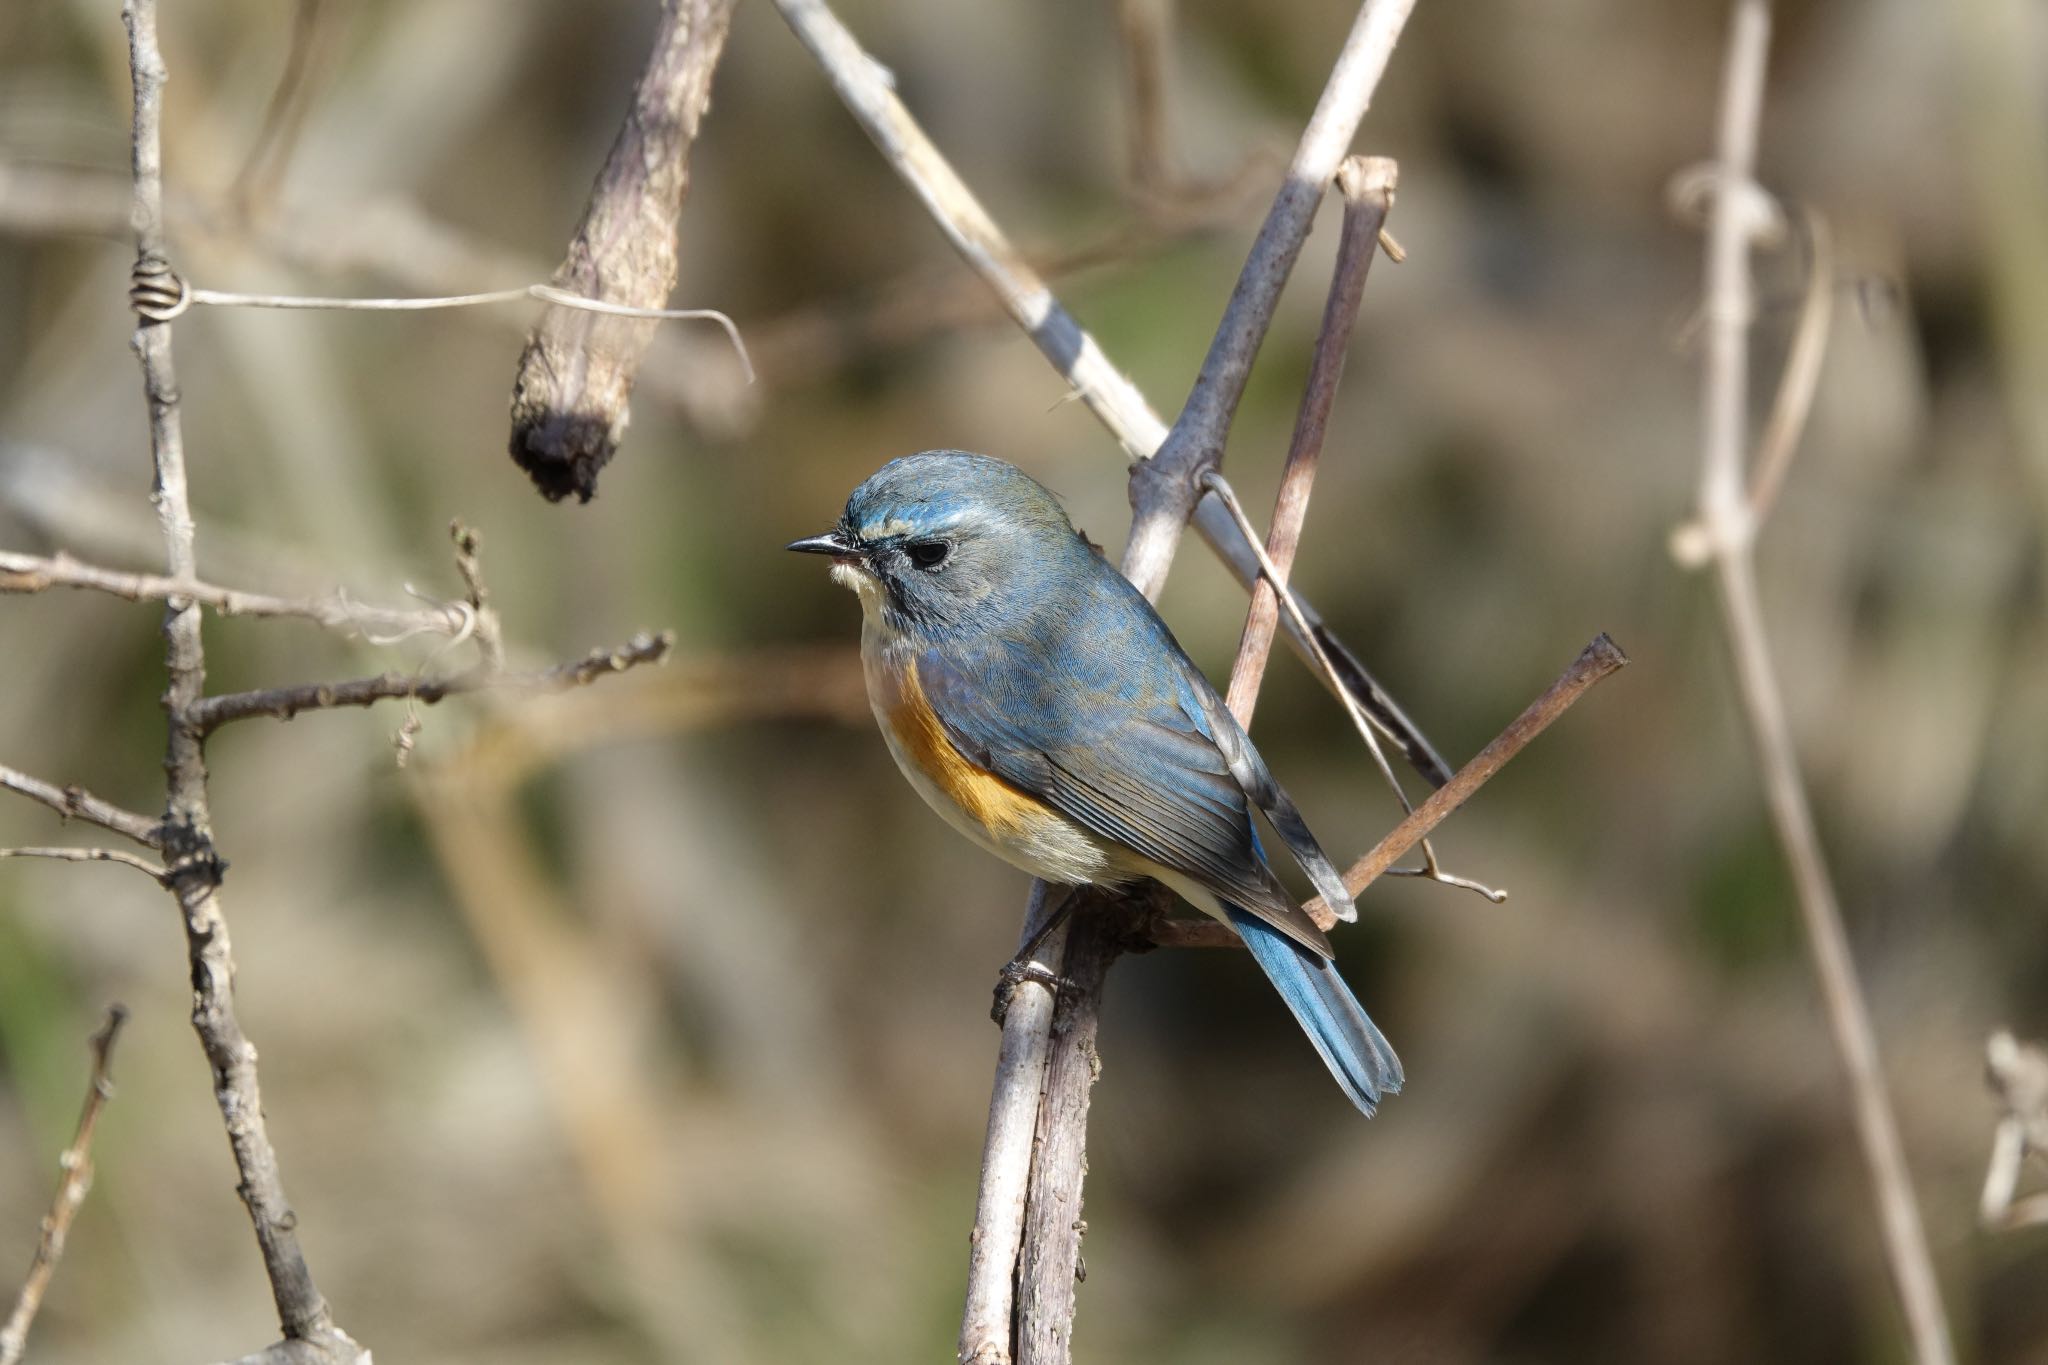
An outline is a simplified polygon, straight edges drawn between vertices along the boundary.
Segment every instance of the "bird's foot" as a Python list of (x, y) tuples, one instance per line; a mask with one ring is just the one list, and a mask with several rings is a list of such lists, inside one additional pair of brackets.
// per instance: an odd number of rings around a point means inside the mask
[(1045, 986), (1056, 995), (1062, 988), (1071, 989), (1074, 983), (1028, 958), (1020, 957), (1010, 961), (999, 971), (994, 990), (990, 1017), (999, 1027), (1003, 1026), (1016, 991), (1021, 984), (1028, 981)]

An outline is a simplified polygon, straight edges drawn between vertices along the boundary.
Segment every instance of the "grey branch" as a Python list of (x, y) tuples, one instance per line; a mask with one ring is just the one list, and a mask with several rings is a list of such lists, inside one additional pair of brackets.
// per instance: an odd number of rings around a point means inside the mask
[[(677, 225), (689, 182), (689, 154), (710, 99), (712, 78), (725, 42), (735, 0), (663, 0), (653, 45), (623, 125), (599, 174), (581, 224), (552, 283), (576, 295), (646, 309), (660, 306), (676, 283)], [(521, 358), (513, 390), (510, 452), (547, 498), (592, 497), (599, 471), (617, 450), (629, 418), (628, 398), (653, 331), (651, 322), (552, 307), (537, 322)]]
[(0, 848), (0, 859), (15, 858), (35, 858), (75, 862), (104, 862), (128, 866), (141, 871), (160, 884), (167, 884), (167, 873), (164, 868), (141, 857), (124, 851), (93, 847), (55, 846), (31, 846), (26, 847)]
[(42, 1220), (37, 1248), (29, 1271), (6, 1324), (0, 1327), (0, 1365), (18, 1365), (27, 1337), (64, 1250), (68, 1232), (89, 1191), (93, 1175), (91, 1148), (100, 1112), (113, 1093), (109, 1073), (111, 1050), (128, 1012), (121, 1004), (110, 1006), (102, 1026), (91, 1038), (92, 1065), (87, 1093), (72, 1141), (59, 1158), (60, 1180), (50, 1208)]
[(159, 822), (106, 801), (75, 785), (59, 787), (12, 768), (0, 766), (0, 787), (28, 797), (49, 807), (67, 818), (77, 818), (121, 834), (149, 848), (161, 848)]
[[(1771, 21), (1768, 0), (1735, 0), (1725, 61), (1705, 251), (1704, 348), (1698, 519), (1714, 566), (1724, 629), (1766, 799), (1792, 876), (1813, 967), (1852, 1100), (1852, 1112), (1878, 1212), (1886, 1256), (1918, 1363), (1947, 1365), (1955, 1359), (1947, 1318), (1881, 1063), (1878, 1045), (1798, 765), (1791, 727), (1778, 686), (1756, 582), (1753, 548), (1759, 511), (1768, 507), (1768, 497), (1753, 503), (1745, 474), (1750, 324), (1755, 310), (1749, 256), (1752, 241), (1776, 220), (1769, 200), (1754, 179)], [(1776, 471), (1790, 454), (1772, 457)], [(1788, 452), (1796, 430), (1782, 437)]]
[(315, 598), (286, 598), (171, 577), (109, 569), (82, 562), (62, 553), (48, 557), (0, 551), (0, 593), (37, 593), (56, 588), (92, 590), (131, 601), (192, 601), (225, 617), (302, 618), (333, 629), (383, 642), (400, 637), (427, 633), (455, 636), (474, 628), (473, 614), (461, 603), (420, 609), (379, 608), (355, 601), (342, 592)]
[[(337, 1326), (306, 1265), (265, 1122), (254, 1048), (243, 1034), (234, 1011), (232, 947), (219, 892), (222, 862), (213, 849), (202, 730), (191, 713), (203, 695), (205, 664), (199, 604), (175, 597), (166, 606), (165, 636), (168, 794), (162, 831), (169, 883), (181, 906), (193, 986), (192, 1021), (212, 1069), (214, 1088), (239, 1176), (238, 1189), (247, 1207), (285, 1337), (336, 1360), (355, 1360), (362, 1352)], [(132, 143), (133, 213), (137, 250), (135, 278), (139, 286), (168, 272), (161, 145), (162, 93), (167, 74), (158, 44), (156, 0), (127, 0), (124, 10), (134, 91)], [(132, 341), (142, 369), (155, 478), (154, 495), (165, 545), (169, 578), (186, 583), (198, 578), (170, 324), (143, 318)]]
[(224, 724), (258, 716), (288, 720), (303, 712), (373, 704), (381, 700), (410, 699), (429, 705), (454, 695), (488, 689), (522, 692), (551, 692), (589, 684), (599, 678), (665, 659), (674, 644), (672, 632), (640, 633), (620, 647), (595, 649), (578, 659), (539, 670), (507, 671), (485, 666), (438, 678), (395, 672), (340, 682), (307, 684), (206, 696), (191, 707), (192, 720), (202, 734), (209, 735)]

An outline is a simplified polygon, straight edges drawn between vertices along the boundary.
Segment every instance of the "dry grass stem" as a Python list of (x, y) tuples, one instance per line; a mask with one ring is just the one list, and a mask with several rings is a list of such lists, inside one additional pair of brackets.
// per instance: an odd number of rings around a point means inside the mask
[[(1749, 257), (1751, 243), (1775, 218), (1754, 178), (1771, 22), (1768, 0), (1735, 0), (1726, 55), (1706, 238), (1700, 499), (1697, 515), (1716, 576), (1725, 634), (1735, 667), (1738, 690), (1771, 816), (1788, 862), (1820, 994), (1850, 1090), (1855, 1127), (1870, 1177), (1887, 1261), (1919, 1365), (1949, 1365), (1955, 1358), (1948, 1322), (1881, 1063), (1877, 1041), (1800, 772), (1795, 744), (1773, 665), (1755, 577), (1756, 506), (1745, 475), (1749, 329), (1755, 312)], [(1799, 434), (1795, 426), (1782, 434), (1760, 502), (1765, 507)]]
[(92, 1064), (87, 1092), (72, 1141), (59, 1158), (60, 1180), (49, 1210), (41, 1221), (39, 1241), (30, 1268), (7, 1322), (0, 1329), (0, 1365), (17, 1365), (24, 1351), (27, 1337), (65, 1248), (68, 1232), (89, 1191), (94, 1176), (90, 1150), (101, 1111), (113, 1093), (109, 1070), (112, 1048), (127, 1017), (125, 1006), (111, 1005), (102, 1024), (91, 1040)]

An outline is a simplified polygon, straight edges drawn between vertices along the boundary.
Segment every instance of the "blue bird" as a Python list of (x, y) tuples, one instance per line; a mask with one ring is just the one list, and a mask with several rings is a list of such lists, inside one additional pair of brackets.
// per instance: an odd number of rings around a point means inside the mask
[(1333, 967), (1331, 944), (1269, 867), (1251, 815), (1254, 804), (1341, 919), (1356, 917), (1340, 877), (1236, 720), (1142, 594), (1076, 530), (1050, 491), (1004, 460), (958, 451), (932, 451), (891, 461), (853, 492), (835, 529), (788, 545), (789, 550), (832, 556), (834, 580), (855, 592), (863, 607), (862, 659), (869, 699), (888, 748), (911, 785), (940, 815), (974, 843), (1051, 884), (1120, 886), (1150, 876), (1236, 929), (1353, 1103), (1367, 1116), (1403, 1083), (1399, 1060)]

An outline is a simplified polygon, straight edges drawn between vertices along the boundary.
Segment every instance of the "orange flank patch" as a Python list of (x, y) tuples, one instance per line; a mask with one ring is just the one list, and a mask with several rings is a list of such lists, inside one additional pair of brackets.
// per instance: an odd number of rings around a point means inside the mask
[(1042, 801), (962, 756), (946, 735), (918, 680), (915, 662), (911, 661), (901, 671), (895, 703), (887, 708), (888, 721), (905, 754), (931, 782), (979, 826), (999, 838), (1021, 836), (1042, 826), (1047, 819), (1059, 820), (1060, 816)]

